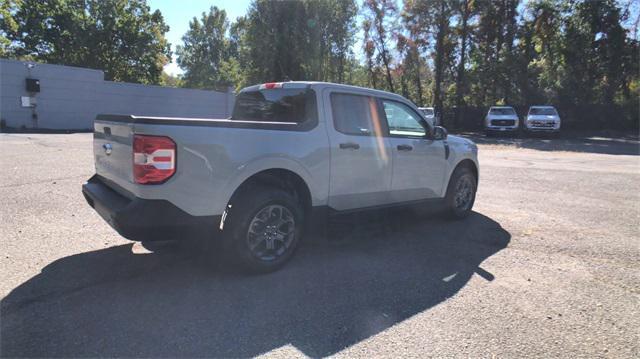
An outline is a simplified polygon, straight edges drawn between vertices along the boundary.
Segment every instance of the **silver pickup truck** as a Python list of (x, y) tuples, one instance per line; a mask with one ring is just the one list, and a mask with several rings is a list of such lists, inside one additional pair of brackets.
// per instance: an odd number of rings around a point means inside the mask
[(219, 241), (237, 263), (252, 271), (265, 272), (277, 269), (290, 258), (307, 228), (335, 213), (392, 206), (421, 205), (428, 202), (441, 204), (453, 218), (463, 218), (470, 212), (474, 202), (478, 179), (477, 146), (469, 140), (448, 135), (444, 128), (430, 125), (413, 103), (396, 94), (358, 87), (318, 82), (265, 83), (246, 88), (238, 93), (231, 119), (143, 117), (128, 115), (99, 115), (94, 122), (94, 150), (96, 174), (83, 185), (82, 191), (88, 203), (119, 233), (130, 240), (143, 241), (199, 237)]

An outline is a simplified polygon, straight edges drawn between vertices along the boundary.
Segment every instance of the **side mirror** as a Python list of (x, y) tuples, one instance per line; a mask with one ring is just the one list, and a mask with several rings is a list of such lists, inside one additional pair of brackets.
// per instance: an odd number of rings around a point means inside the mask
[(439, 126), (435, 126), (434, 128), (433, 135), (434, 140), (446, 140), (448, 135), (448, 131), (443, 127)]

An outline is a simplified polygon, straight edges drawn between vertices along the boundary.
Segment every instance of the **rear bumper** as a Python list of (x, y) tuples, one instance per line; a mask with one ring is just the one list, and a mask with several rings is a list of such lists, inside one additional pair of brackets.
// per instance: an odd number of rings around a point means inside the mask
[(121, 235), (129, 240), (140, 241), (165, 240), (189, 238), (201, 238), (215, 235), (220, 222), (220, 216), (192, 216), (166, 200), (152, 200), (137, 198), (129, 199), (116, 192), (104, 183), (99, 176), (95, 175), (82, 185), (82, 192), (89, 205), (95, 209), (97, 213)]

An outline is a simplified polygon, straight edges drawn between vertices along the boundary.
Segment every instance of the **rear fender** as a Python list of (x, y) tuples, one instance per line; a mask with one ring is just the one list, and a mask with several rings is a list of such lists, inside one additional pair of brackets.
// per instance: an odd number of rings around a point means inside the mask
[(226, 184), (223, 192), (225, 196), (223, 201), (216, 205), (216, 213), (220, 213), (224, 212), (234, 192), (239, 188), (241, 184), (254, 175), (260, 172), (272, 169), (281, 169), (288, 170), (298, 175), (304, 180), (308, 187), (311, 195), (312, 206), (322, 205), (326, 204), (329, 189), (323, 190), (315, 182), (307, 169), (294, 159), (279, 157), (268, 157), (266, 156), (255, 159), (248, 163), (241, 165), (238, 169), (238, 174)]

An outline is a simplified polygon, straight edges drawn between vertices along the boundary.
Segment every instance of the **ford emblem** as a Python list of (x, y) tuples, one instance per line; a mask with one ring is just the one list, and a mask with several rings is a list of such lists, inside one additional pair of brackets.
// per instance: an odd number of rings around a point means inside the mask
[(112, 145), (109, 143), (105, 143), (107, 144), (103, 144), (103, 146), (102, 146), (104, 150), (106, 155), (111, 155), (112, 151)]

